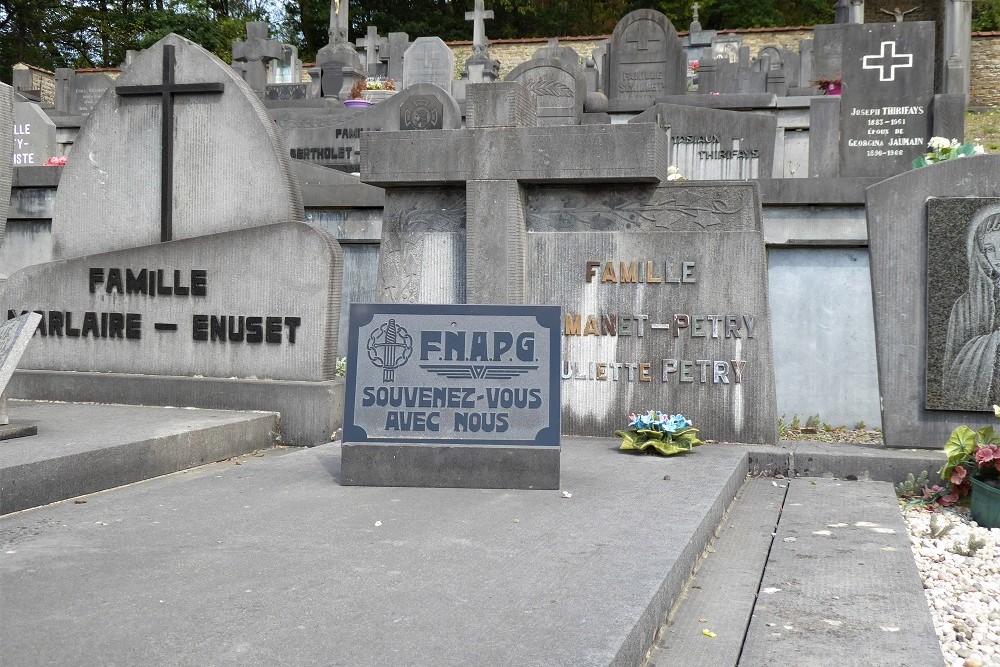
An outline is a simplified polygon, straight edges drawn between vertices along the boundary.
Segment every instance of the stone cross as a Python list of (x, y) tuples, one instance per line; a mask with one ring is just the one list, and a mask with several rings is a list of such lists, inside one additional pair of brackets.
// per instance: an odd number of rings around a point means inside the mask
[(626, 39), (626, 42), (632, 44), (636, 44), (638, 51), (648, 50), (648, 43), (661, 41), (659, 37), (651, 37), (648, 33), (646, 25), (640, 25), (638, 29), (632, 32), (632, 36)]
[(699, 19), (699, 15), (700, 3), (695, 1), (692, 5), (692, 21), (690, 27), (690, 31), (692, 32), (701, 30), (701, 25)]
[(474, 12), (465, 12), (465, 20), (469, 21), (473, 21), (474, 28), (473, 43), (473, 52), (485, 51), (489, 45), (485, 32), (485, 19), (494, 19), (494, 11), (484, 9), (484, 0), (475, 0)]
[[(526, 301), (528, 288), (525, 278), (525, 248), (527, 241), (523, 184), (530, 183), (657, 183), (666, 176), (668, 143), (666, 134), (656, 123), (537, 127), (535, 96), (515, 82), (471, 84), (467, 87), (466, 130), (423, 130), (415, 140), (413, 132), (369, 132), (362, 135), (361, 180), (387, 189), (378, 292), (383, 301), (391, 299), (394, 264), (406, 239), (397, 211), (415, 186), (464, 185), (465, 219), (456, 221), (465, 230), (465, 302), (473, 303), (519, 304)], [(436, 269), (424, 269), (424, 277)]]
[(376, 26), (368, 26), (366, 36), (357, 40), (357, 46), (365, 48), (366, 58), (365, 64), (369, 74), (374, 74), (374, 70), (380, 62), (380, 57), (379, 53), (380, 47), (380, 39)]
[(133, 97), (155, 95), (159, 96), (161, 101), (161, 203), (160, 209), (161, 225), (161, 242), (172, 241), (173, 231), (173, 156), (174, 134), (174, 94), (222, 94), (225, 85), (220, 82), (215, 82), (180, 84), (175, 83), (175, 53), (173, 45), (163, 45), (162, 82), (156, 85), (116, 86), (115, 91), (117, 95), (124, 97)]
[(331, 9), (329, 33), (330, 44), (347, 43), (348, 39), (349, 19), (349, 0), (331, 0)]
[(57, 68), (55, 71), (56, 91), (55, 98), (55, 105), (57, 112), (64, 113), (69, 113), (72, 99), (72, 81), (75, 74), (75, 70), (68, 68)]
[(247, 41), (236, 41), (232, 47), (233, 61), (245, 63), (243, 74), (246, 81), (251, 88), (260, 93), (264, 92), (267, 81), (267, 61), (281, 59), (283, 55), (282, 45), (278, 40), (268, 40), (268, 25), (263, 22), (248, 22), (246, 26), (247, 32)]

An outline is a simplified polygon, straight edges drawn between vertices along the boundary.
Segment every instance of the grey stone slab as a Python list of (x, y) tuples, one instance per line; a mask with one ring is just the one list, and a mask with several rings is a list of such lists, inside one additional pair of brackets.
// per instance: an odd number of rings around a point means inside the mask
[[(562, 459), (562, 486), (572, 497), (553, 491), (341, 487), (339, 446), (331, 445), (274, 457), (240, 459), (242, 464), (222, 463), (89, 497), (85, 505), (63, 504), (0, 520), (0, 539), (7, 554), (0, 563), (0, 594), (5, 612), (5, 659), (17, 663), (159, 662), (218, 663), (237, 650), (242, 661), (278, 664), (329, 663), (363, 666), (393, 664), (637, 665), (746, 474), (744, 448), (707, 446), (670, 459), (622, 454), (612, 440), (581, 439), (570, 442)], [(665, 527), (639, 508), (684, 506)]]
[(766, 205), (806, 205), (810, 204), (823, 205), (857, 205), (865, 202), (865, 189), (883, 180), (877, 177), (840, 177), (824, 179), (798, 178), (762, 179), (759, 183), (762, 199)]
[(957, 94), (939, 94), (933, 96), (932, 109), (932, 135), (943, 137), (960, 139), (965, 137), (965, 119), (966, 95)]
[(670, 132), (669, 164), (677, 166), (687, 180), (744, 180), (770, 177), (773, 168), (776, 125), (776, 118), (772, 114), (744, 113), (668, 104), (657, 104), (634, 118), (629, 123), (654, 122)]
[(466, 296), (466, 192), (464, 187), (442, 188), (394, 188), (387, 191), (379, 256), (377, 301), (387, 303), (464, 303)]
[[(778, 246), (797, 246), (804, 251), (809, 251), (804, 246), (847, 246), (864, 247), (867, 243), (867, 232), (864, 207), (860, 205), (846, 206), (816, 205), (772, 206), (764, 209), (764, 229), (765, 241), (770, 248)], [(866, 275), (860, 279), (867, 285), (871, 282)]]
[(778, 371), (776, 377), (778, 411), (788, 422), (796, 413), (804, 419), (817, 413), (825, 423), (852, 427), (861, 420), (873, 427), (879, 424), (879, 398), (874, 326), (872, 315), (868, 254), (861, 248), (770, 248), (768, 255), (769, 294), (772, 313), (772, 342)]
[(0, 193), (6, 193), (0, 199), (0, 245), (3, 241), (8, 214), (9, 199), (6, 195), (10, 190), (13, 173), (13, 162), (12, 157), (14, 144), (12, 131), (14, 122), (13, 89), (6, 84), (0, 83)]
[(666, 134), (654, 124), (563, 126), (540, 128), (492, 128), (475, 132), (468, 130), (424, 132), (418, 142), (411, 134), (386, 132), (362, 136), (362, 152), (367, 156), (362, 165), (361, 178), (363, 182), (385, 187), (412, 184), (428, 185), (469, 180), (514, 180), (540, 183), (571, 179), (581, 182), (657, 182), (666, 177), (667, 157)]
[[(523, 304), (527, 293), (525, 257), (526, 243), (525, 197), (517, 182), (508, 180), (473, 180), (467, 182), (466, 255), (467, 278), (466, 285), (466, 303)], [(492, 258), (491, 262), (481, 262), (484, 257)]]
[(48, 220), (9, 220), (4, 242), (0, 246), (0, 278), (5, 279), (16, 271), (27, 266), (51, 261), (52, 257), (51, 246), (51, 228)]
[[(1000, 188), (1000, 157), (987, 155), (958, 160), (910, 171), (870, 187), (867, 192), (868, 233), (871, 258), (873, 300), (883, 428), (886, 445), (893, 447), (940, 448), (954, 428), (963, 424), (974, 425), (990, 421), (982, 412), (925, 410), (927, 335), (927, 269), (926, 200), (931, 197), (995, 197)], [(960, 270), (965, 275), (967, 266)]]
[(402, 89), (406, 88), (419, 83), (429, 83), (435, 85), (450, 95), (455, 69), (455, 56), (451, 49), (438, 37), (419, 37), (406, 49), (403, 59)]
[(910, 550), (908, 534), (891, 484), (875, 482), (841, 482), (822, 480), (790, 480), (785, 504), (739, 664), (747, 666), (787, 665), (791, 655), (798, 663), (818, 666), (843, 664), (844, 655), (862, 657), (866, 665), (940, 665), (944, 663), (920, 577)]
[(991, 260), (1000, 235), (1000, 197), (944, 197), (927, 199), (927, 259), (926, 368), (925, 406), (932, 410), (968, 410), (992, 413), (994, 404), (1000, 402), (1000, 395), (993, 379), (997, 372), (995, 347), (992, 341), (996, 314), (992, 296), (996, 289), (997, 270)]
[(656, 103), (684, 105), (720, 109), (763, 109), (776, 107), (777, 97), (772, 93), (728, 93), (717, 95), (687, 95), (657, 96)]
[(11, 413), (38, 423), (40, 433), (32, 438), (2, 442), (0, 450), (0, 514), (7, 514), (74, 497), (125, 485), (273, 446), (277, 435), (277, 415), (270, 413), (242, 413), (185, 409), (62, 403), (43, 403), (15, 401), (10, 403)]
[(557, 447), (465, 446), (446, 446), (382, 443), (376, 444), (344, 442), (342, 452), (341, 481), (347, 486), (380, 486), (409, 487), (552, 490), (560, 488), (559, 464), (561, 451)]
[(889, 449), (873, 445), (851, 445), (843, 448), (840, 443), (799, 441), (786, 443), (791, 454), (791, 464), (789, 474), (799, 477), (828, 477), (851, 480), (889, 482), (895, 484), (905, 481), (910, 474), (917, 478), (926, 470), (931, 484), (940, 482), (938, 472), (947, 460), (942, 451)]
[(666, 95), (685, 93), (687, 58), (683, 48), (683, 43), (669, 19), (660, 12), (649, 9), (637, 9), (623, 16), (616, 25), (608, 48), (609, 64), (604, 90), (609, 100), (609, 111), (639, 111), (652, 105), (654, 100)]
[(56, 126), (38, 105), (30, 102), (18, 102), (14, 104), (13, 157), (13, 164), (18, 167), (35, 165), (40, 166), (50, 157), (58, 153), (56, 142)]
[[(341, 291), (342, 255), (334, 238), (304, 223), (291, 222), (26, 267), (9, 277), (0, 290), (0, 312), (10, 315), (37, 309), (45, 314), (37, 336), (21, 365), (31, 369), (324, 381), (334, 376)], [(275, 257), (296, 258), (292, 261), (275, 261)]]
[(930, 136), (934, 75), (934, 22), (907, 22), (853, 25), (844, 32), (843, 82), (841, 99), (840, 174), (847, 176), (890, 176), (910, 168), (913, 159), (924, 153)]
[(71, 80), (70, 105), (68, 110), (70, 114), (86, 116), (95, 109), (107, 90), (117, 81), (105, 73), (74, 73)]
[(63, 168), (57, 167), (27, 166), (21, 166), (13, 171), (12, 187), (50, 187), (54, 189), (58, 184), (61, 178)]
[(260, 380), (244, 380), (232, 378), (179, 377), (126, 374), (18, 370), (9, 384), (11, 397), (36, 400), (107, 403), (111, 404), (179, 406), (224, 410), (255, 410), (279, 413), (281, 439), (284, 444), (312, 446), (329, 442), (342, 424), (344, 400), (344, 383), (341, 379), (319, 382)]
[[(667, 623), (647, 664), (653, 667), (673, 667), (681, 665), (736, 665), (741, 652), (746, 628), (749, 623), (761, 577), (764, 571), (786, 492), (786, 484), (774, 485), (772, 479), (749, 479), (739, 492), (722, 523), (718, 535), (712, 544), (712, 550), (700, 564), (690, 581), (674, 617)], [(709, 629), (717, 634), (712, 641), (707, 641), (702, 629)]]
[(8, 440), (16, 438), (26, 437), (36, 435), (38, 431), (37, 425), (16, 420), (8, 424), (0, 425), (0, 440)]
[(471, 128), (512, 127), (533, 127), (537, 125), (537, 105), (532, 94), (525, 87), (513, 82), (500, 82), (491, 84), (470, 84), (466, 90), (466, 127)]
[[(330, 169), (307, 161), (294, 159), (292, 163), (300, 185), (305, 208), (331, 208), (366, 207), (379, 208), (384, 206), (385, 196), (382, 189), (360, 182), (359, 177), (334, 169)], [(310, 222), (310, 213), (306, 212), (306, 221)]]
[(813, 73), (812, 80), (837, 78), (843, 75), (843, 52), (845, 33), (850, 29), (846, 24), (814, 25), (813, 32)]
[(539, 126), (563, 125), (577, 125), (581, 123), (585, 98), (587, 93), (585, 77), (579, 67), (556, 58), (533, 58), (515, 67), (505, 78), (505, 81), (518, 83), (525, 87), (534, 96), (536, 103), (535, 115)]
[[(6, 319), (0, 327), (0, 397), (4, 394), (7, 386), (25, 351), (30, 343), (42, 316), (36, 313), (28, 313), (15, 317)], [(0, 421), (5, 418), (0, 409)]]
[[(173, 239), (180, 239), (303, 218), (301, 195), (285, 148), (268, 113), (255, 93), (222, 61), (199, 46), (177, 35), (169, 35), (142, 53), (116, 81), (115, 86), (152, 84), (161, 82), (163, 46), (174, 46), (176, 57), (175, 78), (178, 84), (215, 82), (224, 85), (221, 95), (177, 95), (174, 103), (173, 184)], [(103, 98), (80, 131), (72, 150), (88, 159), (69, 160), (61, 178), (53, 226), (54, 248), (57, 258), (80, 256), (156, 243), (161, 240), (161, 131), (160, 100), (155, 96), (125, 97), (112, 93)]]
[(809, 156), (808, 177), (828, 179), (839, 175), (840, 163), (839, 155), (840, 137), (840, 116), (841, 102), (839, 96), (812, 97), (809, 112)]
[[(576, 202), (565, 201), (565, 219), (573, 217), (574, 202), (586, 214), (577, 218), (575, 225), (593, 225), (586, 233), (540, 230), (529, 213), (528, 265), (536, 273), (527, 279), (538, 287), (528, 296), (532, 303), (564, 303), (563, 382), (563, 429), (566, 434), (597, 435), (623, 426), (628, 414), (656, 409), (685, 414), (700, 429), (703, 437), (725, 442), (777, 442), (774, 383), (764, 247), (760, 231), (741, 231), (736, 213), (728, 216), (698, 212), (689, 218), (677, 208), (662, 221), (645, 220), (633, 230), (629, 217), (643, 219), (644, 210), (628, 210), (616, 221), (612, 212), (598, 211), (617, 195), (593, 190)], [(697, 209), (712, 196), (755, 199), (752, 186), (730, 186), (731, 191), (661, 187), (655, 195), (672, 199), (672, 205)], [(713, 326), (712, 322), (742, 322), (740, 331), (727, 336), (723, 325)], [(547, 201), (561, 201), (558, 191), (547, 193)], [(688, 231), (704, 223), (710, 231)]]

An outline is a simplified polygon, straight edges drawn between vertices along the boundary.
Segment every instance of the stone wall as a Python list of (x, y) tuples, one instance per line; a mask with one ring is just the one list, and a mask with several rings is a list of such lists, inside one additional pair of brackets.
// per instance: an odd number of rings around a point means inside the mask
[(971, 86), (969, 107), (1000, 107), (1000, 32), (974, 33), (971, 45)]
[(19, 63), (14, 66), (13, 70), (26, 70), (30, 72), (32, 80), (31, 90), (40, 90), (42, 102), (53, 106), (55, 97), (55, 82), (54, 73), (43, 69)]

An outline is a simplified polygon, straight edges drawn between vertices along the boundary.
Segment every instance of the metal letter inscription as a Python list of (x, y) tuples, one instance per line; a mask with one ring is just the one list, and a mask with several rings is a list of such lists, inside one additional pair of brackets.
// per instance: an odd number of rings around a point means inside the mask
[(560, 433), (560, 307), (553, 306), (426, 305), (406, 304), (351, 304), (344, 432), (344, 442), (372, 442), (438, 444), (480, 444), (558, 446)]

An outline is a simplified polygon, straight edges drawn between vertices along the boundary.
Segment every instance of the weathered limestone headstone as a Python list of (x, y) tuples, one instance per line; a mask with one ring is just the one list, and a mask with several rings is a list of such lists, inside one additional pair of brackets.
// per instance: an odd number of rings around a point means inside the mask
[(567, 64), (577, 68), (581, 67), (581, 59), (578, 53), (572, 47), (559, 45), (557, 38), (552, 38), (545, 47), (541, 47), (532, 54), (532, 59), (557, 59), (562, 60)]
[(10, 202), (10, 194), (13, 172), (13, 163), (12, 156), (14, 143), (12, 133), (14, 120), (13, 97), (13, 89), (6, 84), (0, 83), (0, 193), (4, 193), (0, 198), (0, 244), (3, 240), (6, 226), (8, 209)]
[(366, 36), (357, 40), (357, 46), (365, 49), (364, 63), (366, 72), (369, 76), (375, 76), (381, 73), (379, 69), (381, 62), (379, 51), (383, 44), (386, 40), (378, 35), (378, 31), (376, 26), (368, 26)]
[(26, 313), (15, 318), (9, 319), (0, 325), (0, 440), (37, 434), (37, 427), (33, 425), (12, 425), (7, 410), (6, 388), (42, 317), (36, 313)]
[(454, 75), (455, 59), (454, 54), (448, 46), (438, 37), (420, 37), (409, 46), (405, 53), (403, 61), (403, 89), (407, 88), (418, 83), (431, 83), (437, 86), (451, 95)]
[(387, 72), (388, 78), (392, 79), (400, 86), (403, 80), (404, 66), (403, 67), (405, 53), (410, 45), (408, 34), (403, 32), (396, 32), (388, 34), (388, 52), (385, 59), (387, 60)]
[(841, 157), (840, 172), (841, 176), (889, 176), (906, 170), (915, 158), (924, 153), (931, 134), (931, 108), (934, 79), (934, 25), (931, 21), (854, 25), (846, 27), (843, 54), (844, 79), (841, 98)]
[(887, 447), (919, 447), (939, 449), (956, 426), (988, 424), (998, 384), (997, 348), (996, 271), (992, 253), (993, 236), (1000, 227), (1000, 156), (987, 155), (956, 160), (908, 171), (870, 187), (866, 193), (871, 273), (883, 432)]
[(632, 123), (656, 122), (668, 132), (670, 149), (669, 163), (678, 167), (680, 174), (688, 180), (744, 180), (771, 177), (773, 164), (777, 118), (770, 114), (728, 111), (682, 105), (658, 104), (628, 121)]
[(515, 82), (521, 85), (536, 96), (538, 125), (579, 125), (582, 119), (584, 102), (587, 92), (585, 79), (579, 67), (556, 58), (533, 58), (518, 66), (505, 77), (505, 81)]
[(57, 68), (55, 72), (55, 82), (56, 88), (54, 102), (56, 112), (62, 114), (70, 114), (72, 94), (72, 81), (75, 74), (74, 70), (70, 68)]
[(237, 41), (233, 44), (232, 53), (234, 61), (244, 63), (244, 77), (250, 88), (259, 94), (263, 94), (267, 83), (267, 66), (269, 62), (280, 59), (282, 55), (282, 45), (278, 40), (268, 40), (268, 25), (264, 22), (247, 22), (246, 27), (247, 37), (246, 41)]
[(455, 129), (461, 126), (461, 113), (454, 99), (435, 85), (424, 83), (410, 87), (367, 109), (355, 110), (341, 108), (327, 109), (271, 109), (276, 123), (287, 147), (290, 157), (351, 173), (360, 171), (361, 161), (361, 138), (365, 133), (389, 130)]
[(13, 165), (18, 166), (43, 165), (47, 159), (57, 153), (56, 140), (56, 126), (48, 116), (37, 104), (29, 102), (15, 102), (14, 106), (13, 141)]
[(344, 95), (350, 91), (354, 83), (366, 75), (359, 55), (348, 39), (349, 21), (349, 0), (331, 0), (331, 8), (329, 30), (329, 42), (317, 52), (316, 61), (322, 73), (321, 90), (322, 97), (335, 97), (346, 99)]
[(814, 39), (813, 56), (813, 73), (814, 79), (833, 79), (843, 76), (843, 52), (845, 35), (848, 28), (847, 24), (838, 22), (837, 24), (815, 26), (813, 30)]
[[(301, 197), (284, 145), (261, 101), (230, 68), (196, 44), (172, 34), (144, 52), (116, 82), (116, 90), (104, 98), (85, 123), (74, 146), (75, 153), (88, 158), (69, 161), (62, 174), (52, 225), (55, 258), (65, 258), (140, 246), (163, 241), (164, 222), (170, 212), (170, 239), (181, 239), (289, 220), (303, 220)], [(164, 83), (164, 59), (172, 48), (176, 62), (171, 72), (172, 83)], [(172, 140), (164, 144), (164, 131), (172, 126)], [(188, 92), (211, 88), (217, 92)], [(173, 183), (164, 185), (169, 175)], [(138, 86), (152, 84), (148, 90)]]
[[(667, 134), (654, 123), (533, 128), (531, 94), (515, 83), (470, 85), (466, 129), (409, 134), (384, 132), (363, 136), (362, 180), (387, 189), (377, 294), (382, 301), (413, 303), (559, 303), (575, 314), (564, 325), (564, 358), (575, 364), (569, 378), (564, 368), (564, 433), (604, 435), (622, 426), (627, 412), (656, 409), (685, 412), (721, 441), (776, 442), (777, 434), (768, 313), (766, 267), (759, 199), (754, 185), (709, 183), (659, 186), (667, 174)], [(588, 262), (595, 262), (597, 274), (588, 280)]]
[(609, 67), (605, 79), (605, 92), (609, 101), (609, 111), (640, 111), (652, 105), (656, 99), (668, 95), (685, 93), (687, 60), (682, 41), (667, 17), (661, 13), (651, 9), (640, 9), (629, 13), (619, 21), (613, 32), (609, 49)]

